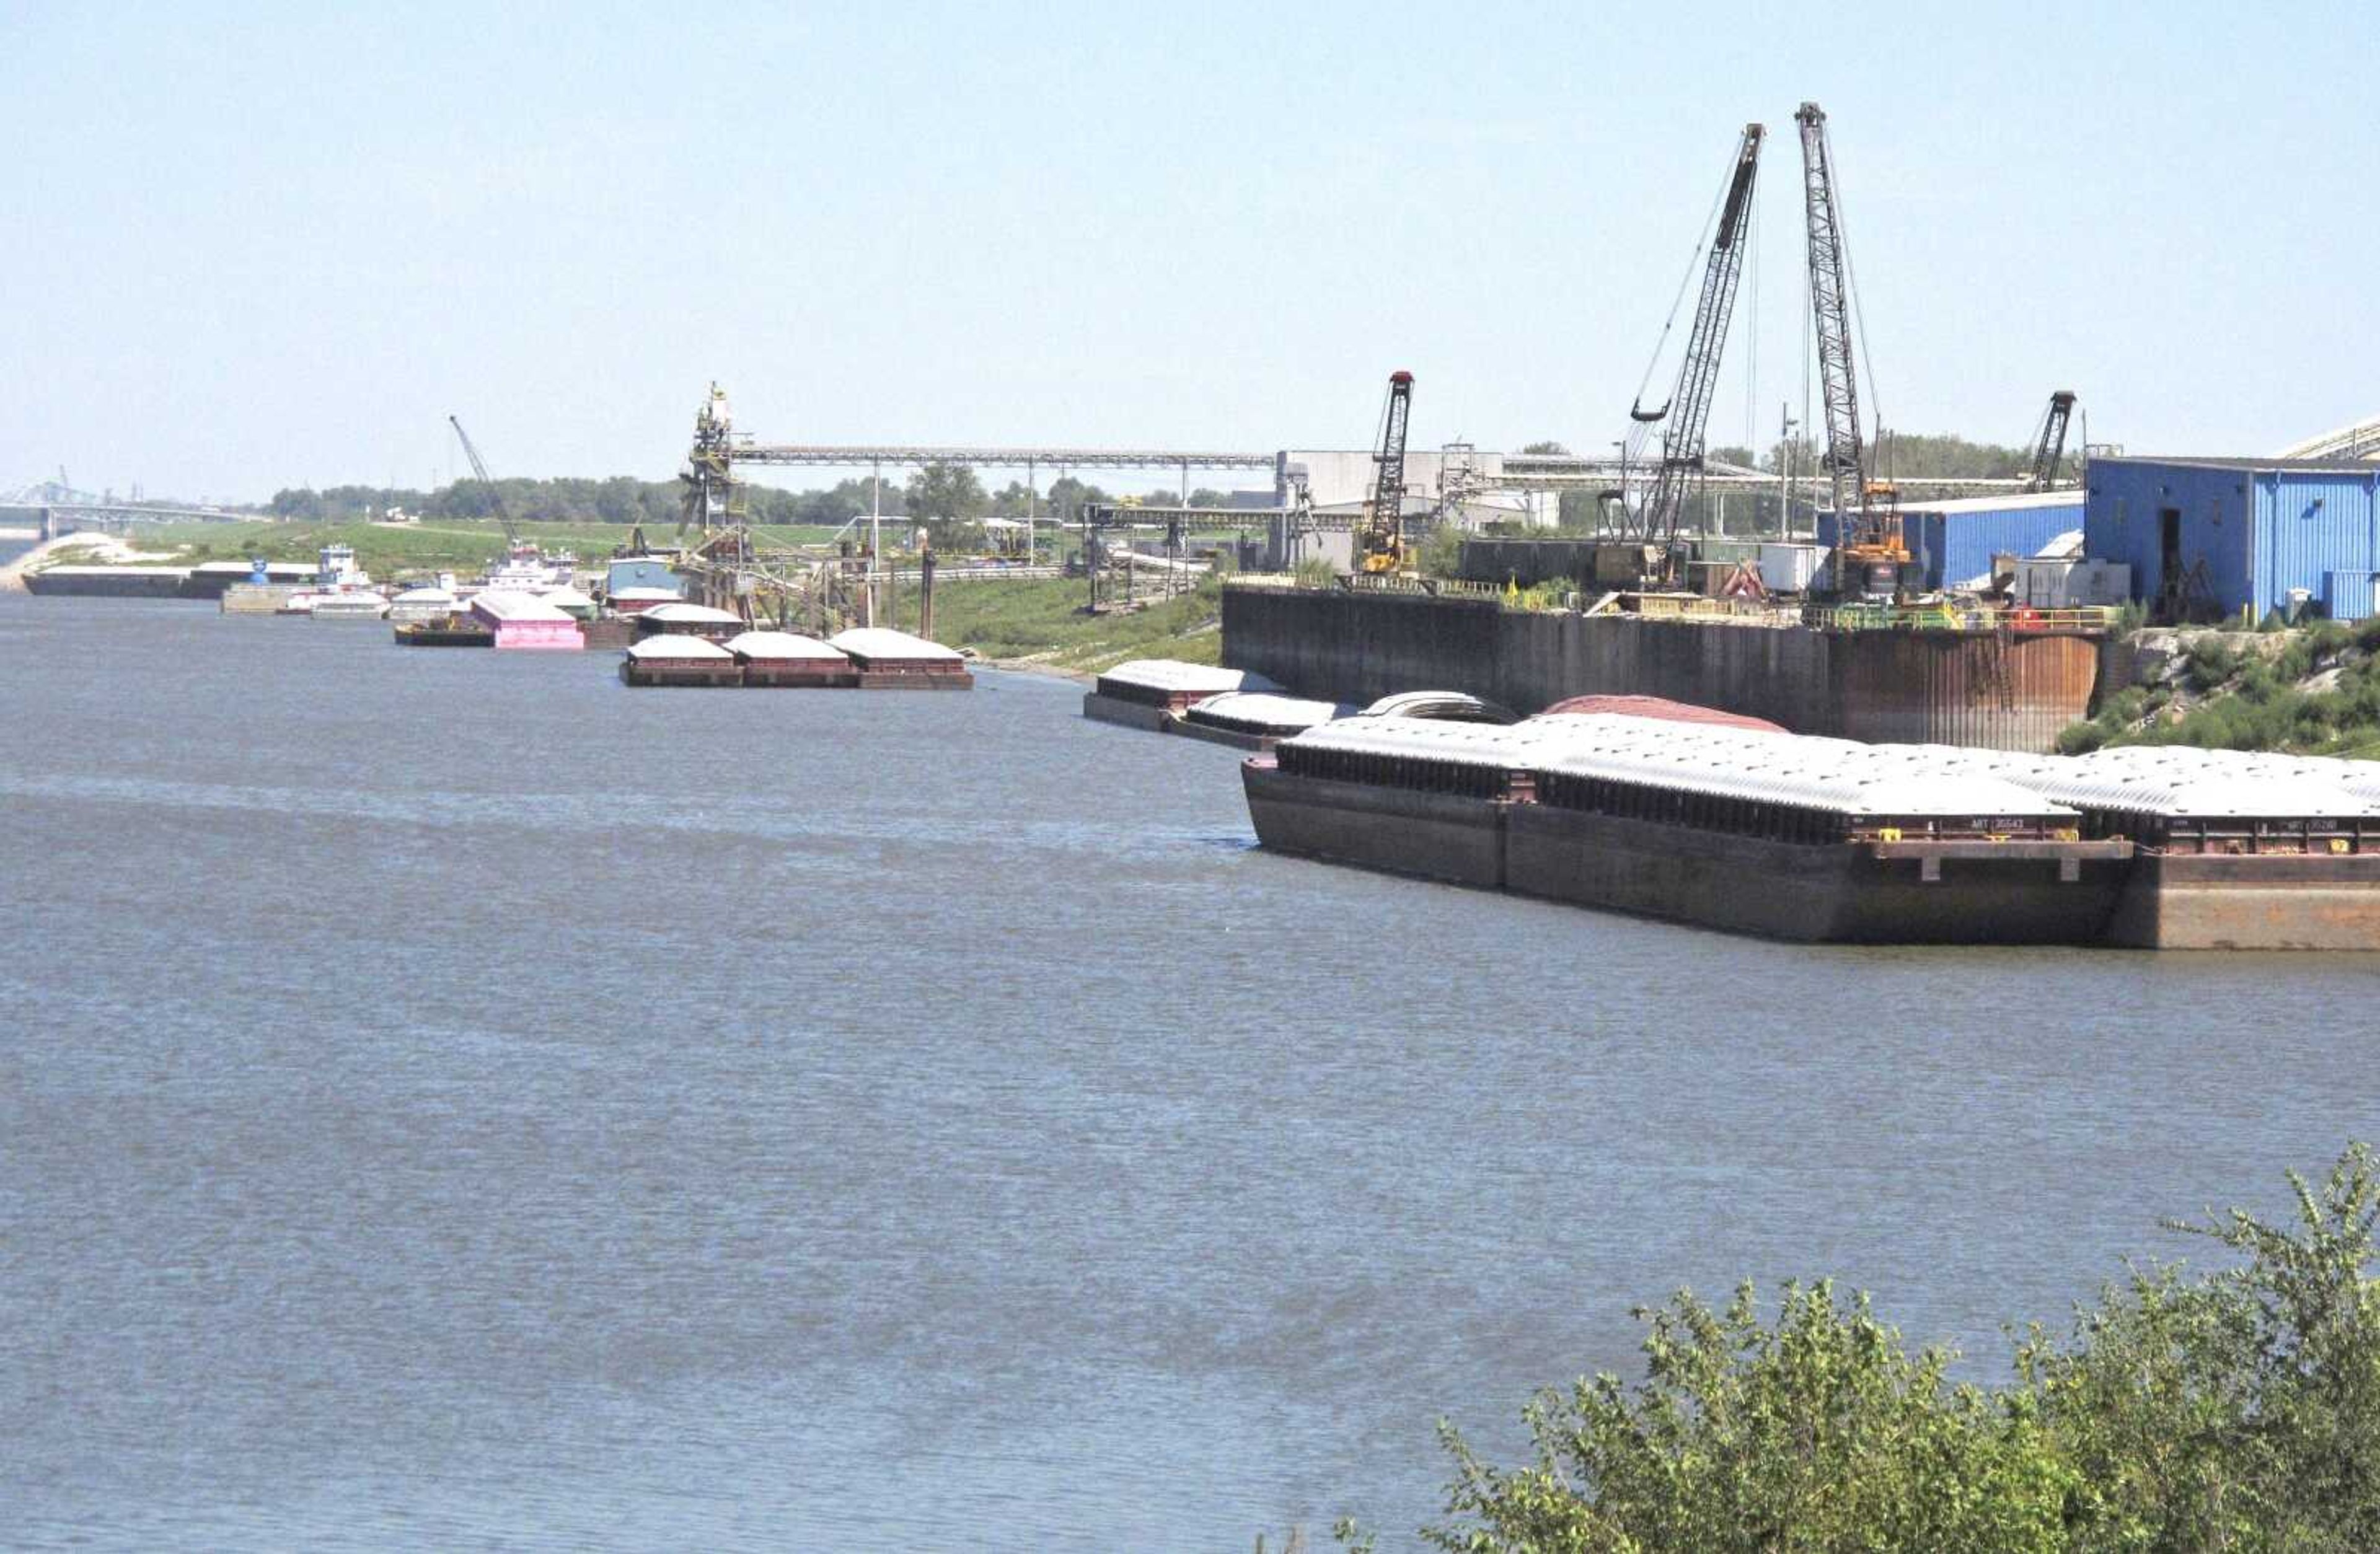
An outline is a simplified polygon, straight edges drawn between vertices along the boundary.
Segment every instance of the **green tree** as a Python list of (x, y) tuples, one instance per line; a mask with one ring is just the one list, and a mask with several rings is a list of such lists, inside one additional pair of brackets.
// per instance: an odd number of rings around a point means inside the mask
[(2101, 1517), (2090, 1548), (2265, 1549), (2335, 1554), (2380, 1549), (2380, 1281), (2373, 1276), (2380, 1194), (2372, 1150), (2361, 1143), (2349, 1147), (2318, 1187), (2290, 1172), (2295, 1223), (2270, 1223), (2245, 1208), (2169, 1228), (2210, 1239), (2246, 1262), (2192, 1281), (2173, 1267), (2139, 1270), (2079, 1318), (2071, 1343), (2060, 1349), (2034, 1329), (2019, 1360), (2023, 1382), (2039, 1396), (2042, 1417), (2093, 1487)]
[(921, 468), (907, 487), (905, 505), (911, 516), (930, 522), (966, 522), (980, 518), (989, 511), (990, 501), (973, 467), (961, 464), (931, 463)]
[(1086, 483), (1071, 476), (1065, 476), (1053, 482), (1048, 494), (1049, 508), (1057, 520), (1070, 523), (1078, 521), (1082, 506), (1087, 504), (1104, 504), (1111, 499), (1099, 486)]
[(1646, 1381), (1633, 1390), (1609, 1374), (1538, 1398), (1525, 1414), (1537, 1452), (1530, 1464), (1506, 1471), (1484, 1463), (1450, 1425), (1440, 1430), (1459, 1469), (1448, 1509), (1459, 1521), (1424, 1535), (1446, 1550), (1706, 1551), (1710, 1554), (1845, 1549), (2050, 1550), (2060, 1548), (2066, 1506), (2078, 1482), (2035, 1419), (1973, 1387), (1948, 1383), (1949, 1350), (1905, 1351), (1897, 1331), (1876, 1319), (1864, 1295), (1843, 1304), (1826, 1284), (1784, 1287), (1775, 1325), (1764, 1324), (1749, 1284), (1721, 1311), (1682, 1292), (1665, 1307), (1645, 1313)]
[(905, 504), (910, 517), (925, 525), (929, 541), (938, 549), (958, 549), (980, 545), (982, 535), (979, 520), (990, 511), (990, 501), (973, 467), (965, 465), (934, 463), (922, 467), (906, 488)]
[(1645, 1380), (1632, 1390), (1609, 1374), (1538, 1398), (1526, 1411), (1535, 1453), (1525, 1464), (1502, 1468), (1482, 1460), (1450, 1425), (1440, 1430), (1457, 1465), (1445, 1524), (1424, 1534), (1445, 1550), (1656, 1554), (1665, 1551), (2070, 1550), (2078, 1554), (2346, 1554), (2380, 1548), (2380, 1168), (2366, 1145), (2350, 1145), (2318, 1187), (2291, 1172), (2295, 1214), (2277, 1223), (2243, 1209), (2170, 1228), (2211, 1240), (2233, 1261), (2194, 1277), (2177, 1265), (2135, 1269), (2081, 1312), (2062, 1341), (2034, 1326), (2022, 1334), (2012, 1380), (1998, 1390), (1949, 1383), (1947, 1350), (1909, 1351), (1861, 1297), (1840, 1303), (1828, 1284), (1785, 1286), (1774, 1323), (1764, 1321), (1750, 1285), (1719, 1311), (1683, 1293), (1645, 1318)]

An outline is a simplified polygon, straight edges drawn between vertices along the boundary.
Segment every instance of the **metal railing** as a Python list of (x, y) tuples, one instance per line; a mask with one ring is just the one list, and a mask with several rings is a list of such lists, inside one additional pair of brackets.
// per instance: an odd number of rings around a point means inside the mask
[[(2119, 611), (2107, 607), (2037, 608), (1937, 601), (1924, 604), (1782, 604), (1770, 601), (1675, 594), (1636, 595), (1632, 609), (1609, 613), (1616, 618), (1776, 626), (1800, 625), (1821, 630), (2094, 635), (2112, 633), (2119, 625)], [(1293, 573), (1229, 575), (1224, 586), (1291, 591), (1348, 591), (1462, 599), (1500, 603), (1504, 609), (1532, 613), (1564, 613), (1580, 609), (1587, 596), (1563, 586), (1543, 586), (1524, 590), (1507, 584), (1420, 578), (1400, 575), (1342, 576), (1327, 585), (1317, 585)]]
[(1957, 603), (1942, 601), (1912, 605), (1871, 604), (1808, 605), (1802, 611), (1802, 624), (1817, 629), (1986, 633), (1991, 632), (2089, 634), (2113, 631), (2119, 612), (2107, 607), (2073, 607), (2058, 609)]

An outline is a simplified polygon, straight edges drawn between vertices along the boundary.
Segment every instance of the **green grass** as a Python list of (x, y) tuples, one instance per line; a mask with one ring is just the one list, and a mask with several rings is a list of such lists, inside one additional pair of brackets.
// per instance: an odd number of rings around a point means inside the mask
[[(2380, 621), (2353, 626), (2321, 621), (2304, 627), (2260, 634), (2255, 649), (2231, 637), (2204, 636), (2192, 643), (2177, 679), (2155, 687), (2126, 686), (2111, 694), (2095, 718), (2070, 725), (2059, 735), (2058, 749), (2070, 755), (2117, 745), (2154, 744), (2369, 758), (2380, 753)], [(2334, 683), (2318, 688), (2308, 684), (2312, 676), (2335, 668)]]
[[(971, 649), (991, 659), (1028, 659), (1053, 668), (1091, 674), (1133, 658), (1163, 657), (1204, 663), (1219, 662), (1220, 581), (1209, 577), (1195, 590), (1134, 613), (1092, 617), (1082, 613), (1087, 585), (1078, 578), (938, 583), (935, 603), (937, 638), (949, 646)], [(897, 609), (904, 626), (915, 625), (915, 592), (905, 590)]]
[[(174, 552), (175, 565), (251, 559), (313, 562), (323, 544), (344, 543), (354, 548), (359, 565), (382, 580), (439, 571), (475, 572), (500, 556), (504, 544), (501, 524), (492, 519), (426, 519), (415, 526), (382, 526), (360, 521), (311, 523), (268, 521), (147, 525), (129, 535), (129, 542), (146, 552)], [(626, 526), (541, 523), (520, 525), (523, 534), (548, 550), (571, 549), (584, 565), (593, 566), (628, 538)], [(824, 544), (835, 531), (816, 525), (755, 528), (763, 544), (788, 546)], [(674, 530), (647, 531), (648, 544), (665, 550), (674, 541)]]

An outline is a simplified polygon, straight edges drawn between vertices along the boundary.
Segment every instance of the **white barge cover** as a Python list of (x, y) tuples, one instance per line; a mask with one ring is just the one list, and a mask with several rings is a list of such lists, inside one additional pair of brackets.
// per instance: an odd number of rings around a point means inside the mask
[(845, 630), (828, 639), (829, 645), (857, 660), (962, 662), (962, 657), (956, 650), (908, 633), (884, 627), (860, 627)]
[(743, 633), (724, 642), (725, 650), (739, 659), (749, 661), (781, 662), (793, 661), (848, 663), (845, 653), (821, 640), (803, 635), (777, 631), (757, 630)]
[(2033, 791), (1985, 774), (1943, 770), (1912, 747), (1879, 747), (1714, 725), (1682, 725), (1642, 718), (1565, 715), (1524, 721), (1510, 727), (1399, 719), (1354, 718), (1309, 731), (1284, 744), (1282, 750), (1328, 750), (1591, 778), (1709, 796), (1777, 804), (1852, 816), (1936, 817), (2072, 819), (2074, 811)]
[(1097, 679), (1171, 695), (1185, 694), (1203, 697), (1239, 691), (1278, 691), (1277, 684), (1257, 673), (1179, 661), (1160, 659), (1126, 661), (1099, 673)]
[(2380, 762), (2269, 752), (2251, 752), (2176, 746), (2116, 747), (2096, 752), (2089, 759), (2164, 771), (2195, 771), (2255, 778), (2280, 776), (2326, 783), (2359, 800), (2380, 801)]
[(1189, 705), (1184, 713), (1192, 721), (1245, 732), (1264, 734), (1307, 730), (1342, 717), (1350, 710), (1334, 702), (1303, 699), (1267, 692), (1232, 691), (1208, 697)]
[(732, 612), (694, 603), (681, 601), (656, 606), (641, 613), (641, 619), (654, 623), (714, 625), (744, 625), (742, 618)]
[(1946, 764), (1997, 775), (2078, 808), (2148, 815), (2180, 819), (2380, 817), (2380, 799), (2359, 797), (2331, 781), (2307, 774), (2276, 770), (2258, 771), (2204, 759), (2205, 751), (2157, 761), (2106, 751), (2080, 757), (2036, 756), (1999, 751), (1924, 746)]
[(479, 592), (472, 600), (473, 607), (492, 619), (500, 622), (572, 622), (572, 616), (540, 599), (524, 593), (499, 590)]
[(705, 638), (692, 636), (665, 634), (642, 639), (625, 649), (626, 657), (638, 661), (732, 661), (734, 656), (725, 649)]

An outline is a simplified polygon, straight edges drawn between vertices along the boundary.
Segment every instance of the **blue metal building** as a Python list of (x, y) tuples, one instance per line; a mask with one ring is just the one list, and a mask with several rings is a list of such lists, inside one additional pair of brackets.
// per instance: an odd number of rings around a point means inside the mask
[[(1900, 504), (1905, 540), (1913, 560), (1924, 567), (1924, 587), (1929, 590), (1959, 586), (1989, 577), (1994, 555), (2034, 556), (2054, 538), (2084, 528), (2084, 493), (2070, 490), (2038, 493), (2019, 493), (1936, 501), (1904, 501)], [(1821, 512), (1817, 519), (1817, 540), (1830, 546), (1836, 542), (1834, 515)]]
[(675, 592), (681, 591), (680, 579), (671, 569), (667, 561), (662, 557), (646, 556), (611, 559), (607, 562), (606, 592), (615, 595), (625, 589), (662, 589)]
[(2191, 607), (2255, 619), (2289, 607), (2293, 591), (2338, 620), (2361, 620), (2375, 614), (2375, 578), (2380, 578), (2380, 464), (2361, 461), (2232, 458), (2155, 458), (2099, 456), (2088, 466), (2087, 554), (2130, 564), (2135, 596), (2168, 616)]

